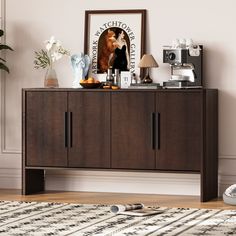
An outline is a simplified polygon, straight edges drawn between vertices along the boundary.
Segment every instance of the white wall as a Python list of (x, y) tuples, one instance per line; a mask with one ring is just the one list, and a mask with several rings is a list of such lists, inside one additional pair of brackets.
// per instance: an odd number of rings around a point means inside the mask
[[(236, 6), (235, 0), (220, 1), (188, 0), (171, 1), (159, 0), (121, 0), (117, 1), (105, 0), (100, 1), (88, 0), (84, 1), (80, 0), (6, 0), (6, 4), (4, 13), (6, 32), (6, 42), (15, 49), (14, 53), (9, 52), (6, 56), (11, 73), (1, 80), (1, 133), (2, 153), (0, 157), (0, 187), (20, 188), (20, 171), (21, 159), (20, 155), (21, 145), (21, 87), (43, 87), (44, 71), (33, 69), (34, 51), (44, 47), (43, 42), (52, 35), (62, 41), (64, 46), (73, 53), (83, 51), (84, 10), (111, 9), (147, 9), (147, 52), (152, 53), (161, 67), (152, 70), (152, 76), (156, 82), (167, 80), (170, 74), (169, 66), (162, 63), (162, 46), (171, 43), (172, 39), (179, 38), (191, 38), (196, 42), (204, 45), (204, 84), (209, 88), (219, 88), (219, 177), (221, 192), (228, 185), (236, 182), (236, 147), (235, 143), (236, 137), (236, 78), (236, 32), (233, 25), (236, 20), (235, 10)], [(85, 185), (87, 178), (91, 180), (99, 175), (103, 186), (106, 181), (108, 172), (73, 172), (73, 174), (66, 174), (68, 182), (61, 182), (60, 173), (51, 173), (48, 177), (48, 188), (78, 189), (77, 185), (69, 184), (76, 180), (82, 181), (83, 190), (112, 191), (111, 187), (96, 188), (99, 184)], [(60, 87), (70, 87), (72, 80), (72, 71), (68, 57), (63, 59), (56, 64)], [(149, 177), (155, 182), (161, 181), (170, 187), (177, 175), (163, 174), (153, 174)], [(196, 191), (190, 188), (185, 176), (179, 175), (180, 182), (184, 185), (182, 194), (199, 194), (199, 184)], [(120, 185), (127, 182), (119, 177), (119, 172), (114, 172), (112, 176), (113, 184), (121, 191)], [(139, 191), (138, 187), (143, 185), (142, 181), (136, 181), (137, 177), (135, 173), (127, 173), (131, 182), (132, 178), (136, 187), (132, 191)], [(158, 185), (154, 189), (152, 185), (147, 192), (165, 192), (165, 188)], [(199, 176), (190, 175), (190, 179), (195, 186)], [(139, 173), (139, 180), (146, 179), (146, 173)]]

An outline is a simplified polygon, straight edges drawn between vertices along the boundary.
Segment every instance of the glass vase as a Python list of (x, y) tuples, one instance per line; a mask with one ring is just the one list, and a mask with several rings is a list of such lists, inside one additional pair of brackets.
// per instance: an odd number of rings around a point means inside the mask
[(46, 88), (58, 88), (59, 86), (59, 85), (56, 72), (54, 68), (51, 65), (47, 70), (45, 75), (44, 86)]

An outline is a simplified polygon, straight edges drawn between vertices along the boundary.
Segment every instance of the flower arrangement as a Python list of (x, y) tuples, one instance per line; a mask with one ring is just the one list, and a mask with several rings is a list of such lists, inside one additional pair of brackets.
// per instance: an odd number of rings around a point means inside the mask
[(56, 40), (53, 35), (50, 39), (50, 40), (45, 41), (46, 46), (46, 50), (42, 49), (41, 50), (37, 52), (36, 50), (35, 55), (34, 66), (37, 70), (38, 68), (42, 68), (44, 69), (48, 67), (52, 67), (53, 63), (58, 60), (64, 55), (70, 55), (69, 51), (63, 48), (60, 41)]
[[(2, 58), (0, 58), (0, 69), (3, 70), (4, 70), (9, 73), (9, 69), (5, 64), (6, 60), (5, 60)], [(3, 44), (0, 43), (0, 50), (4, 50), (7, 49), (13, 51), (13, 49), (7, 45)], [(2, 30), (0, 30), (0, 36), (1, 38), (4, 34), (4, 31)]]

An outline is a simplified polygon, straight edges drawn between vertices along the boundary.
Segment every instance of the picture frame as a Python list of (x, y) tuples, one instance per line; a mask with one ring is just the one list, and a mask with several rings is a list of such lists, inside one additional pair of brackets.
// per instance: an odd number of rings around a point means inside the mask
[(84, 40), (84, 53), (90, 56), (91, 63), (88, 75), (89, 77), (93, 77), (100, 81), (106, 81), (107, 68), (117, 68), (121, 71), (129, 71), (137, 76), (142, 76), (142, 70), (137, 66), (142, 56), (145, 52), (146, 34), (146, 9), (132, 9), (130, 10), (85, 10), (85, 17)]
[(128, 71), (121, 71), (120, 76), (120, 88), (129, 88), (129, 87), (131, 83), (131, 73)]

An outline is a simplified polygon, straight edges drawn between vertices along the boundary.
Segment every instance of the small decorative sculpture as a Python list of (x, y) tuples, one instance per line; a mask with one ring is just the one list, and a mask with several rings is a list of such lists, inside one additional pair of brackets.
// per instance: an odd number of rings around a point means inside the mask
[(80, 54), (75, 54), (71, 56), (71, 62), (74, 74), (74, 79), (72, 85), (73, 88), (79, 88), (80, 86), (80, 81), (85, 79), (88, 73), (89, 68), (91, 61), (88, 55), (84, 55), (83, 53), (78, 53)]

